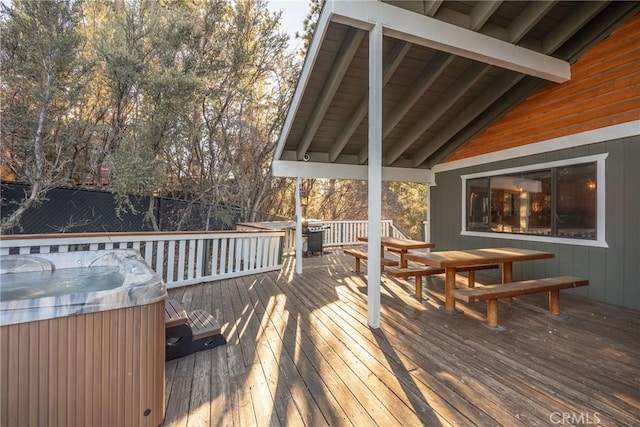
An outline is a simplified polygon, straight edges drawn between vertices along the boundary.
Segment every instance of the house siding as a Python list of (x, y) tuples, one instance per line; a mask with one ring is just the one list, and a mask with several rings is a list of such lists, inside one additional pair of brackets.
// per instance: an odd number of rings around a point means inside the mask
[(457, 160), (555, 138), (636, 120), (640, 117), (640, 47), (640, 15), (635, 15), (609, 36), (580, 57), (571, 67), (572, 79), (564, 84), (551, 83), (531, 96), (523, 103), (512, 110), (464, 147), (451, 156), (447, 161)]
[[(514, 263), (514, 280), (519, 280), (557, 275), (575, 275), (590, 279), (590, 286), (569, 291), (575, 294), (627, 307), (640, 308), (640, 136), (632, 137), (550, 152), (439, 173), (436, 177), (437, 186), (431, 188), (431, 239), (436, 245), (437, 250), (448, 250), (464, 248), (499, 247), (505, 246), (550, 251), (557, 255), (554, 259), (530, 262)], [(606, 219), (605, 236), (608, 247), (604, 248), (541, 242), (533, 242), (503, 239), (498, 235), (491, 237), (461, 236), (463, 198), (461, 175), (476, 173), (574, 158), (608, 152), (605, 162), (606, 196)]]

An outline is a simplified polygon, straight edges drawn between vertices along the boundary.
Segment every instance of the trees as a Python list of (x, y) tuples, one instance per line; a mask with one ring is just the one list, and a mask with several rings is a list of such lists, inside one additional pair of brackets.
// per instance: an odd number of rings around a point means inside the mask
[(2, 5), (1, 31), (3, 35), (1, 65), (3, 83), (0, 89), (1, 97), (2, 126), (1, 131), (3, 164), (12, 169), (17, 175), (30, 184), (30, 191), (13, 213), (0, 221), (0, 232), (18, 225), (22, 213), (42, 200), (49, 188), (67, 182), (69, 167), (68, 148), (77, 136), (78, 117), (76, 113), (83, 94), (83, 85), (87, 69), (77, 51), (81, 45), (79, 30), (81, 15), (81, 3), (72, 0), (49, 2), (32, 2), (16, 0), (10, 9)]
[(3, 219), (3, 231), (17, 224), (21, 213), (41, 199), (52, 185), (102, 186), (101, 171), (110, 170), (109, 189), (119, 194), (126, 209), (127, 194), (164, 195), (215, 205), (240, 206), (247, 212), (273, 208), (272, 199), (284, 182), (271, 176), (270, 162), (298, 71), (293, 55), (286, 52), (287, 37), (279, 31), (279, 16), (267, 11), (265, 0), (239, 0), (232, 3), (225, 0), (143, 0), (134, 2), (53, 0), (47, 2), (18, 0), (2, 9), (2, 74), (2, 164), (31, 185), (32, 191), (12, 217)]

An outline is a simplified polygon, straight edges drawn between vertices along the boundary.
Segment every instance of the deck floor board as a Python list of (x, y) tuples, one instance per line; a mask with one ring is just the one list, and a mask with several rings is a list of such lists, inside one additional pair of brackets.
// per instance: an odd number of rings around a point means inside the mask
[[(499, 334), (481, 326), (486, 308), (484, 303), (458, 304), (461, 314), (451, 315), (438, 308), (443, 305), (443, 276), (434, 276), (424, 281), (424, 302), (412, 298), (413, 282), (384, 276), (381, 288), (381, 329), (373, 330), (367, 324), (367, 295), (366, 276), (352, 272), (352, 259), (335, 250), (332, 254), (305, 258), (303, 275), (294, 274), (294, 258), (284, 257), (282, 270), (169, 290), (169, 296), (178, 299), (188, 311), (201, 308), (217, 316), (228, 344), (166, 363), (166, 426), (226, 425), (233, 426), (276, 426), (399, 425), (458, 426), (474, 425), (545, 426), (568, 416), (576, 423), (595, 423), (605, 426), (634, 426), (640, 417), (640, 311), (578, 297), (561, 291), (561, 310), (570, 316), (563, 320), (546, 314), (546, 295), (528, 295), (513, 302), (499, 301), (500, 322), (508, 331)], [(477, 283), (495, 283), (495, 274), (476, 274)], [(457, 284), (464, 286), (467, 280), (461, 277)]]

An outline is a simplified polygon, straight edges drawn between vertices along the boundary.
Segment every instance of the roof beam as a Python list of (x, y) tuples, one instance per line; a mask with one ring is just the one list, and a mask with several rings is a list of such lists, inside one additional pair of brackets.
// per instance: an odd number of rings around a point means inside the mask
[(389, 151), (385, 154), (384, 165), (388, 166), (394, 163), (418, 138), (462, 96), (490, 69), (489, 65), (481, 63), (474, 63), (466, 69), (466, 70), (459, 79), (457, 79), (456, 84), (449, 87), (446, 92), (439, 96), (436, 102), (429, 108), (429, 112), (419, 121), (411, 127), (398, 143), (393, 145)]
[[(361, 180), (366, 181), (368, 178), (368, 166), (364, 165), (344, 164), (335, 163), (331, 164), (311, 161), (307, 162), (280, 160), (274, 160), (272, 164), (272, 168), (274, 176), (285, 177), (297, 177), (302, 176), (308, 178), (344, 179)], [(396, 182), (411, 182), (431, 184), (435, 184), (434, 174), (429, 169), (417, 169), (390, 167), (382, 167), (382, 180)]]
[(366, 9), (366, 18), (368, 22), (382, 22), (385, 28), (385, 35), (470, 59), (559, 83), (567, 82), (571, 76), (569, 63), (540, 53), (463, 28), (377, 1), (361, 1), (357, 2), (341, 1), (330, 1), (325, 5), (330, 7), (333, 15), (331, 20), (339, 20), (341, 16), (351, 20), (362, 20), (362, 11)]
[(297, 159), (302, 160), (307, 151), (318, 128), (336, 92), (339, 87), (343, 77), (349, 66), (366, 32), (350, 27), (347, 32), (324, 86), (312, 112), (302, 137), (298, 145), (297, 152)]
[(425, 66), (421, 72), (408, 87), (403, 94), (400, 101), (388, 115), (384, 118), (384, 132), (383, 137), (385, 138), (389, 135), (404, 116), (414, 105), (453, 60), (453, 56), (443, 52), (437, 52), (429, 62)]
[(505, 71), (502, 76), (489, 86), (470, 104), (459, 114), (456, 120), (441, 130), (422, 147), (414, 156), (412, 160), (412, 167), (417, 167), (421, 166), (423, 162), (444, 145), (497, 100), (510, 90), (514, 86), (525, 77), (521, 74)]
[[(338, 157), (349, 140), (366, 115), (368, 103), (368, 95), (365, 93), (345, 124), (329, 151), (329, 162), (334, 162)], [(411, 43), (402, 41), (398, 41), (389, 55), (385, 60), (383, 75), (383, 87), (387, 84), (395, 71), (411, 48)]]

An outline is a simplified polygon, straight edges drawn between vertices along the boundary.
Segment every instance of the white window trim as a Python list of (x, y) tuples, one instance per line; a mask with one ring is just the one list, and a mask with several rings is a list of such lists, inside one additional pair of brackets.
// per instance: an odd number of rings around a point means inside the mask
[[(598, 247), (609, 248), (605, 236), (605, 216), (606, 212), (605, 195), (605, 163), (608, 153), (581, 157), (504, 169), (488, 171), (473, 174), (461, 175), (462, 189), (461, 235), (510, 240), (553, 243), (580, 246)], [(471, 231), (466, 230), (466, 181), (470, 179), (537, 170), (585, 163), (596, 162), (597, 172), (596, 170), (597, 182), (596, 192), (597, 202), (597, 223), (596, 228), (597, 240), (590, 240), (531, 235), (489, 232)]]

